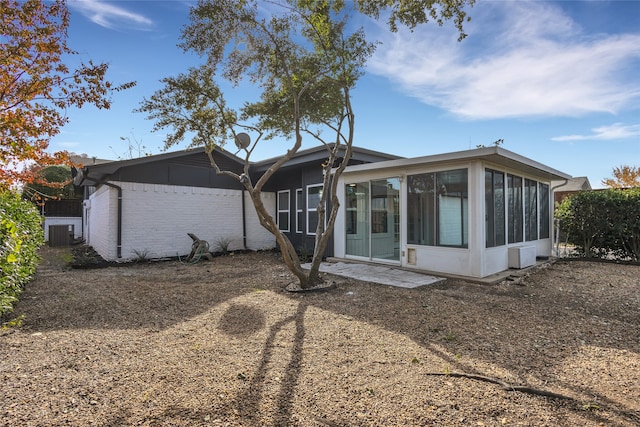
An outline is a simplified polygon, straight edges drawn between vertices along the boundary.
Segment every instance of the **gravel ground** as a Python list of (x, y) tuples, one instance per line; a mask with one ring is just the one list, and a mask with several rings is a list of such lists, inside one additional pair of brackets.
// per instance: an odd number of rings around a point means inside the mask
[[(44, 262), (10, 318), (24, 315), (23, 325), (0, 330), (0, 425), (11, 426), (477, 426), (640, 426), (640, 266), (561, 261), (536, 270), (519, 281), (490, 285), (455, 280), (416, 289), (405, 289), (337, 278), (337, 287), (328, 291), (300, 294), (282, 290), (293, 280), (276, 253), (258, 253), (219, 257), (192, 265), (173, 261), (89, 270), (64, 268), (65, 249), (44, 248)], [(538, 392), (556, 393), (558, 397), (540, 396)]]

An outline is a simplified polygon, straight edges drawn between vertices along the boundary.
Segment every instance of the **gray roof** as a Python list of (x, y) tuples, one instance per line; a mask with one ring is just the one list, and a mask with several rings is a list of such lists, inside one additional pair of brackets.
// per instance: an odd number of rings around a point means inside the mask
[[(328, 158), (327, 149), (332, 148), (334, 144), (329, 144), (329, 148), (322, 145), (313, 147), (308, 149), (300, 150), (283, 166), (292, 166), (315, 160), (322, 160)], [(378, 162), (388, 160), (402, 159), (403, 157), (358, 147), (352, 146), (353, 157), (368, 162)], [(266, 170), (282, 156), (278, 156), (259, 161), (252, 163), (257, 171)]]
[[(172, 159), (190, 155), (200, 152), (204, 152), (204, 147), (197, 147), (197, 148), (182, 150), (130, 159), (115, 161), (108, 161), (103, 163), (89, 164), (83, 164), (83, 167), (78, 169), (78, 172), (74, 179), (74, 185), (86, 185), (85, 180), (91, 172), (93, 182), (99, 182), (106, 178), (120, 169), (126, 167), (140, 165), (159, 161)], [(243, 164), (243, 160), (229, 152), (219, 148), (220, 153), (239, 164)]]
[[(204, 150), (203, 146), (195, 148), (125, 160), (114, 161), (86, 162), (80, 162), (83, 166), (78, 172), (74, 180), (75, 185), (82, 185), (90, 170), (94, 180), (101, 181), (121, 168), (139, 165), (159, 161), (172, 159), (193, 154)], [(287, 167), (306, 163), (315, 160), (321, 160), (327, 158), (326, 146), (317, 146), (308, 149), (300, 150), (283, 166)], [(382, 160), (401, 159), (401, 157), (389, 154), (361, 148), (357, 147), (353, 147), (354, 157), (360, 160), (372, 162), (378, 162)], [(267, 169), (281, 157), (279, 156), (255, 162), (250, 162), (251, 168), (255, 171), (263, 171)], [(243, 165), (245, 160), (221, 148), (217, 147), (216, 151), (222, 154), (238, 164)], [(94, 158), (86, 158), (90, 160)]]
[(591, 185), (587, 177), (576, 177), (568, 180), (564, 183), (560, 182), (556, 183), (558, 184), (555, 190), (557, 192), (570, 192), (590, 190), (592, 189)]

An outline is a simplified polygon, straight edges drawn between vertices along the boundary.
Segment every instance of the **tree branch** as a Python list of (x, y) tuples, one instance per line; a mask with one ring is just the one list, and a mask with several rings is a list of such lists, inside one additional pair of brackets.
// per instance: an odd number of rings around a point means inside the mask
[(450, 372), (446, 373), (434, 372), (429, 372), (424, 375), (433, 376), (444, 376), (458, 378), (466, 378), (484, 382), (492, 383), (500, 386), (504, 391), (516, 391), (529, 394), (536, 395), (558, 399), (569, 400), (574, 401), (575, 399), (569, 396), (527, 386), (509, 384), (499, 379), (476, 374), (472, 374), (460, 372)]

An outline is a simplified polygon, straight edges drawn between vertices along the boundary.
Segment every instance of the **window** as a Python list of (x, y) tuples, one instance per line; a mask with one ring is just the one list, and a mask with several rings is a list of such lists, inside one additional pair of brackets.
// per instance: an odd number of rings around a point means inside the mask
[(525, 179), (524, 198), (525, 196), (525, 240), (528, 241), (537, 240), (538, 236), (537, 230), (538, 224), (538, 213), (537, 209), (538, 205), (537, 194), (537, 182), (529, 179)]
[(358, 223), (358, 210), (359, 196), (363, 193), (362, 190), (359, 192), (358, 184), (347, 184), (345, 188), (346, 198), (345, 202), (346, 216), (346, 235), (357, 235), (359, 230)]
[(486, 247), (491, 247), (500, 246), (505, 244), (505, 206), (504, 173), (487, 169), (485, 172), (485, 212), (486, 234)]
[(279, 230), (287, 232), (289, 231), (290, 217), (290, 192), (291, 191), (287, 190), (277, 192), (277, 222)]
[(363, 257), (370, 257), (370, 244), (371, 240), (370, 229), (370, 190), (370, 182), (346, 183), (345, 192), (346, 196), (345, 201), (345, 239), (346, 243), (345, 254)]
[(507, 179), (508, 197), (507, 201), (508, 207), (508, 220), (507, 224), (508, 234), (508, 243), (515, 243), (549, 238), (550, 234), (550, 193), (548, 184), (538, 182), (534, 180), (528, 179), (511, 175), (507, 175)]
[(540, 215), (539, 234), (539, 238), (541, 239), (550, 238), (550, 211), (549, 190), (549, 186), (543, 183), (539, 183), (539, 211)]
[(307, 186), (307, 234), (311, 235), (315, 235), (317, 230), (318, 222), (318, 218), (317, 207), (319, 206), (323, 188), (322, 183), (317, 185), (313, 185)]
[(345, 226), (346, 244), (345, 253), (349, 255), (395, 261), (400, 261), (400, 177), (391, 177), (390, 178), (374, 180), (356, 183), (348, 183), (345, 187)]
[(371, 232), (375, 234), (386, 233), (388, 232), (388, 221), (387, 198), (386, 193), (384, 194), (375, 195), (376, 191), (375, 187), (372, 188), (371, 207)]
[(304, 228), (303, 227), (303, 220), (304, 214), (303, 208), (304, 204), (303, 193), (302, 189), (297, 189), (296, 192), (296, 233), (303, 233)]
[(522, 178), (514, 175), (507, 175), (508, 201), (508, 243), (523, 242), (523, 219), (522, 196)]
[(433, 246), (435, 243), (435, 223), (433, 219), (435, 210), (435, 173), (427, 173), (429, 174), (411, 175), (408, 176), (408, 194), (407, 207), (408, 209), (407, 240), (409, 244), (428, 245)]
[(408, 243), (435, 246), (468, 247), (468, 174), (467, 169), (454, 170), (408, 176), (408, 216), (407, 239)]

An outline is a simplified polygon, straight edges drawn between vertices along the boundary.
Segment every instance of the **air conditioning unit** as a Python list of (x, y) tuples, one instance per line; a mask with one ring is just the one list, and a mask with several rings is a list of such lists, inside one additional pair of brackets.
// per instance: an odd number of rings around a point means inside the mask
[(508, 248), (508, 264), (509, 268), (513, 268), (520, 269), (535, 265), (536, 261), (536, 246), (519, 246), (517, 247), (512, 247)]

